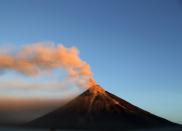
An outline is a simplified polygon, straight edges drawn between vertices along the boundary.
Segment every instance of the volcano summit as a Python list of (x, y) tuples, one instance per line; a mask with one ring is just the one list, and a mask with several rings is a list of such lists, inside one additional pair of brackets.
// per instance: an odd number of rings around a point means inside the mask
[(98, 130), (102, 129), (113, 130), (129, 129), (148, 128), (154, 128), (172, 126), (176, 126), (177, 124), (171, 122), (165, 119), (159, 117), (141, 109), (116, 96), (106, 91), (98, 85), (95, 85), (90, 88), (74, 99), (62, 107), (56, 110), (26, 124), (26, 126), (36, 127), (43, 128), (47, 128), (70, 129), (93, 129)]

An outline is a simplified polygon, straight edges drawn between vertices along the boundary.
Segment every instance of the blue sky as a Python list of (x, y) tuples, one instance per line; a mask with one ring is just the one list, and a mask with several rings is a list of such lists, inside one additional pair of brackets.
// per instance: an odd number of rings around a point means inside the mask
[(96, 0), (76, 0), (78, 1), (70, 0), (0, 0), (0, 46), (12, 45), (16, 47), (26, 44), (42, 41), (52, 41), (56, 43), (63, 43), (67, 47), (76, 46), (80, 51), (81, 58), (85, 60), (91, 65), (94, 76), (98, 83), (107, 90), (121, 97), (138, 106), (151, 112), (164, 117), (175, 122), (182, 123), (182, 67), (182, 2), (179, 0)]

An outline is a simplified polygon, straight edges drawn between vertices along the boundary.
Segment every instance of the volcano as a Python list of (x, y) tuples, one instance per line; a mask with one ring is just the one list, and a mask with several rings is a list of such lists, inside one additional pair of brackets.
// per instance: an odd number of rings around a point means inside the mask
[(144, 128), (150, 128), (170, 126), (174, 126), (178, 125), (167, 120), (152, 114), (139, 108), (120, 98), (106, 91), (98, 85), (95, 85), (90, 88), (74, 99), (65, 105), (56, 110), (26, 124), (28, 126), (42, 128), (69, 129), (99, 129), (97, 130), (104, 129), (111, 130), (115, 129), (117, 130), (126, 129), (130, 129), (135, 128), (133, 129)]

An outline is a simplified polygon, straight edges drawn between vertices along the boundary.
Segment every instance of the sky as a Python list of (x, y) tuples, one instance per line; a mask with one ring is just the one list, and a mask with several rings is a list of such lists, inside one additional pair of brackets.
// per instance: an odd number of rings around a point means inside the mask
[[(0, 0), (0, 47), (13, 47), (18, 48), (24, 45), (28, 45), (32, 43), (50, 41), (58, 44), (63, 43), (65, 47), (77, 47), (80, 52), (80, 58), (90, 64), (95, 79), (104, 89), (146, 110), (175, 122), (182, 124), (182, 68), (182, 1), (178, 0), (91, 0), (40, 0)], [(8, 79), (12, 75), (6, 74), (5, 78)]]

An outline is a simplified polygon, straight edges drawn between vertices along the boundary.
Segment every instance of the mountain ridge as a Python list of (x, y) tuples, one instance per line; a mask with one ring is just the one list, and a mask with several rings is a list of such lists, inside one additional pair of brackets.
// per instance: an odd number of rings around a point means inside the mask
[(50, 113), (36, 119), (26, 124), (26, 126), (36, 127), (49, 128), (57, 128), (80, 129), (118, 129), (145, 128), (169, 126), (175, 126), (176, 124), (165, 119), (152, 114), (152, 113), (143, 110), (136, 106), (135, 106), (128, 102), (106, 91), (98, 85), (94, 85), (77, 97), (62, 107), (61, 107)]

